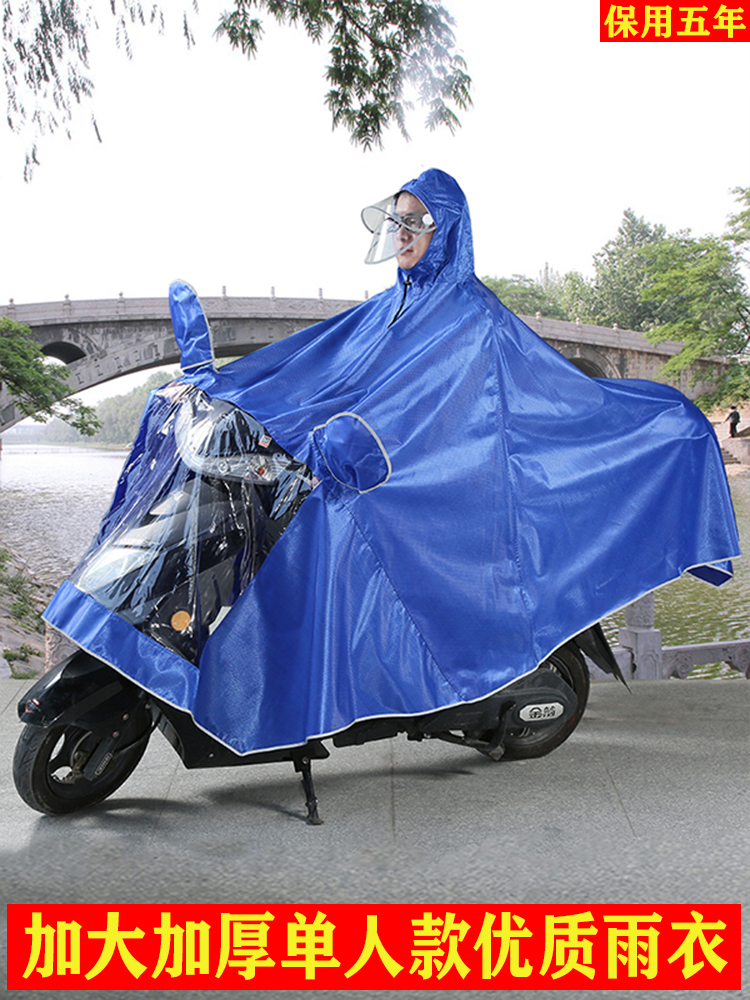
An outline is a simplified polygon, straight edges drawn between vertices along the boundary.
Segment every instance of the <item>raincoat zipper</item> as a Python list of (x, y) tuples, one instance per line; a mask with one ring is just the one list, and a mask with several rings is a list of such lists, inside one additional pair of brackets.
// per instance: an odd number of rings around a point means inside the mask
[(388, 326), (392, 326), (399, 317), (404, 309), (408, 290), (412, 284), (411, 280), (408, 276), (404, 281), (404, 283), (402, 299), (396, 312)]

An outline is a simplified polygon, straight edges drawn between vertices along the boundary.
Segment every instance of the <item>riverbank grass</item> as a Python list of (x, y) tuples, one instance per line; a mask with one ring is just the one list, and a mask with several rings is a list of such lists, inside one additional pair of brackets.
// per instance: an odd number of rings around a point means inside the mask
[(10, 550), (0, 547), (0, 649), (12, 677), (19, 679), (33, 678), (39, 674), (43, 663), (45, 626), (40, 613), (48, 600), (49, 595), (44, 592), (44, 588), (33, 579), (21, 560)]
[(17, 649), (3, 648), (3, 655), (10, 669), (11, 677), (15, 679), (31, 679), (38, 676), (38, 671), (30, 658), (43, 656), (43, 651), (23, 642)]
[(38, 588), (27, 572), (20, 568), (8, 550), (0, 548), (0, 598), (6, 606), (11, 616), (22, 626), (40, 634), (44, 634), (44, 624), (41, 616), (40, 605), (43, 600), (38, 593)]

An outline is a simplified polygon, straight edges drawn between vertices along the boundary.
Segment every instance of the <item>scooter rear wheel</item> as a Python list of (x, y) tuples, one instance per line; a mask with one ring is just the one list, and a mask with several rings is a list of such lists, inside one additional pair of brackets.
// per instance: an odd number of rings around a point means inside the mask
[(505, 748), (502, 760), (535, 758), (546, 755), (561, 745), (573, 732), (584, 714), (590, 690), (590, 680), (588, 670), (582, 656), (568, 646), (557, 649), (541, 666), (551, 669), (568, 685), (574, 690), (578, 703), (576, 711), (572, 716), (558, 724), (535, 728), (531, 726), (507, 731), (503, 740)]
[(43, 728), (27, 725), (19, 737), (14, 757), (13, 776), (18, 794), (32, 809), (54, 815), (65, 814), (97, 803), (112, 794), (130, 775), (145, 752), (150, 732), (150, 713), (142, 706), (139, 710), (143, 717), (136, 729), (142, 736), (137, 742), (115, 754), (101, 774), (91, 779), (84, 777), (82, 770), (98, 742), (98, 738), (90, 731), (71, 724), (61, 724)]

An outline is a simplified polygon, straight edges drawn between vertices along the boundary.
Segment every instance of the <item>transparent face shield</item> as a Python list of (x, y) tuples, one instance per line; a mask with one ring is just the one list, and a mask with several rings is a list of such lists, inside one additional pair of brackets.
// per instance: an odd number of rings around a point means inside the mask
[(366, 227), (373, 235), (370, 247), (364, 263), (373, 264), (388, 260), (402, 253), (427, 234), (433, 232), (436, 227), (431, 215), (419, 202), (422, 211), (401, 212), (397, 207), (398, 195), (393, 195), (373, 205), (364, 208), (361, 214), (362, 220)]

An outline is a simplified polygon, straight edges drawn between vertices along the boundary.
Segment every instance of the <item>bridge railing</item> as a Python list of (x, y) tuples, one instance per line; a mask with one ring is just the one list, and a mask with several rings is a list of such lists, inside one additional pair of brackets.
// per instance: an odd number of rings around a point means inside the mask
[[(656, 627), (654, 594), (648, 594), (634, 602), (625, 609), (625, 626), (619, 632), (619, 645), (613, 650), (626, 680), (648, 680), (676, 678), (685, 678), (695, 666), (723, 662), (750, 679), (750, 640), (735, 640), (671, 646), (662, 646), (662, 632)], [(589, 662), (589, 672), (594, 679), (614, 679)]]

